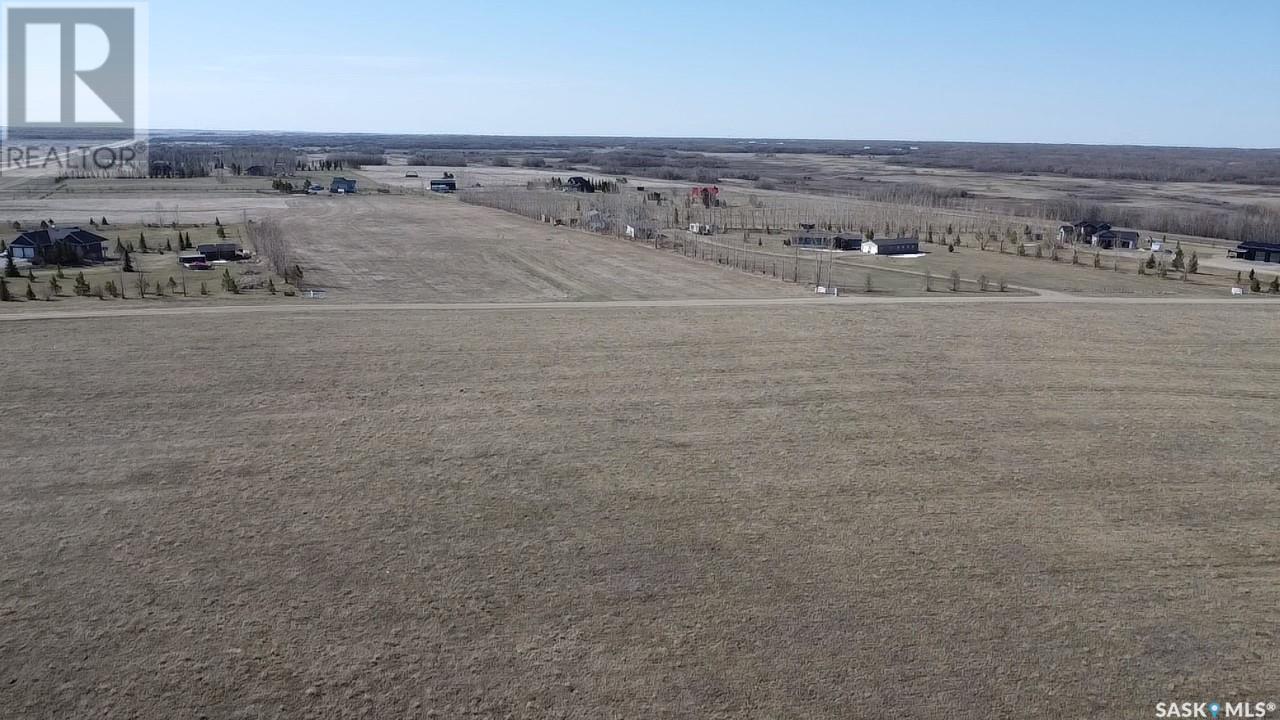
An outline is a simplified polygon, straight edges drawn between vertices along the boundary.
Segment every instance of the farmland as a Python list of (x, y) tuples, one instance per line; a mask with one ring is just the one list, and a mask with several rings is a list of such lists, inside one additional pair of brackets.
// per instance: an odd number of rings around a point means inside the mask
[[(1, 488), (0, 717), (770, 718), (1040, 716), (1150, 717), (1155, 702), (1214, 696), (1263, 699), (1280, 670), (1275, 514), (1280, 355), (1274, 296), (1232, 298), (1235, 271), (1217, 238), (1173, 236), (1204, 263), (1195, 275), (1137, 273), (1142, 252), (1043, 256), (1058, 221), (973, 207), (910, 205), (796, 185), (764, 190), (745, 180), (726, 183), (715, 208), (688, 199), (692, 182), (633, 175), (618, 193), (568, 194), (547, 186), (567, 168), (458, 167), (459, 197), (422, 192), (445, 167), (418, 166), (414, 180), (397, 154), (392, 163), (339, 172), (362, 182), (360, 195), (283, 195), (264, 178), (33, 181), (0, 187), (0, 221), (70, 225), (109, 215), (108, 239), (163, 246), (179, 228), (197, 243), (227, 238), (253, 249), (253, 233), (279, 227), (305, 288), (326, 290), (324, 300), (268, 295), (260, 283), (274, 277), (264, 256), (230, 266), (247, 292), (125, 300), (67, 297), (0, 304)], [(785, 244), (800, 222), (851, 231), (933, 233), (920, 258), (803, 251)], [(177, 269), (173, 253), (132, 254), (153, 282)], [(869, 160), (794, 154), (786, 163), (824, 162), (834, 178)], [(628, 240), (623, 226), (651, 219), (658, 236)], [(93, 285), (120, 274), (118, 263), (84, 270)], [(688, 233), (688, 222), (720, 224), (714, 235)], [(842, 298), (816, 296), (813, 284), (840, 286)], [(585, 225), (593, 210), (610, 224), (595, 232)], [(565, 166), (564, 149), (539, 149)]]
[[(1264, 690), (1278, 672), (1274, 454), (1257, 441), (1277, 435), (1277, 351), (1270, 308), (988, 304), (872, 307), (393, 312), (289, 316), (125, 319), (6, 324), (0, 358), (8, 372), (0, 412), (7, 420), (0, 528), (6, 546), (1, 604), (6, 716), (183, 715), (461, 717), (831, 717), (878, 713), (943, 718), (977, 707), (994, 716), (1072, 711), (1110, 717), (1144, 717), (1159, 699)], [(96, 372), (58, 372), (89, 360)]]

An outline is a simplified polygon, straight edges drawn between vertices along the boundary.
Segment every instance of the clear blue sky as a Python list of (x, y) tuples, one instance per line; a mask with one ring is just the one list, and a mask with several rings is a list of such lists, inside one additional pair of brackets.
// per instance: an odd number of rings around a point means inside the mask
[(154, 127), (237, 130), (896, 139), (1280, 147), (1280, 3), (1273, 0), (1169, 0), (1145, 2), (895, 1), (890, 2), (591, 0), (577, 2), (400, 1), (151, 0), (151, 120)]

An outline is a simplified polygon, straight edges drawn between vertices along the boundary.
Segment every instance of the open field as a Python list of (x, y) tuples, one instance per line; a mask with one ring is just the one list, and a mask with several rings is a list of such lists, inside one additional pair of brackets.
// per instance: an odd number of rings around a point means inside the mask
[(459, 203), (454, 198), (436, 197), (359, 195), (347, 197), (320, 196), (294, 199), (288, 212), (279, 216), (290, 233), (299, 263), (306, 269), (308, 285), (327, 288), (335, 299), (438, 301), (763, 297), (800, 293), (801, 288), (697, 262), (607, 237), (547, 225), (509, 214)]
[(0, 328), (5, 483), (0, 484), (0, 643), (4, 717), (707, 717), (913, 717), (1042, 716), (1151, 717), (1155, 701), (1214, 696), (1270, 700), (1280, 668), (1280, 558), (1275, 520), (1280, 357), (1272, 307), (981, 304), (974, 306), (886, 306), (558, 309), (233, 317), (172, 317), (27, 323)]

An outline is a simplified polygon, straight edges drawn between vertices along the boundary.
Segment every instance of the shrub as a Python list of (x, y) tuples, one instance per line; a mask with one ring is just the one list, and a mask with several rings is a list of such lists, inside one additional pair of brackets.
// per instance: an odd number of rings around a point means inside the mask
[(546, 167), (546, 162), (544, 158), (539, 156), (527, 156), (522, 161), (522, 166), (526, 168), (542, 168)]
[(200, 285), (200, 295), (204, 296), (210, 295), (206, 283), (202, 281)]
[(7, 302), (12, 300), (12, 297), (6, 281), (3, 277), (0, 277), (0, 302)]
[(958, 292), (960, 288), (960, 284), (961, 280), (960, 275), (957, 270), (952, 270), (950, 277), (950, 288), (951, 292)]
[(978, 279), (978, 285), (979, 291), (984, 293), (989, 291), (989, 279), (985, 274), (981, 274)]
[(119, 288), (113, 280), (109, 280), (104, 283), (104, 289), (107, 294), (114, 298), (118, 298), (120, 294)]
[(1007, 292), (1008, 286), (1007, 282), (1005, 278), (1001, 278), (998, 283), (999, 292), (1003, 293)]
[(869, 273), (865, 276), (864, 285), (864, 292), (868, 293), (872, 293), (874, 291), (872, 275)]
[(1256, 277), (1252, 276), (1252, 272), (1251, 271), (1250, 286), (1250, 291), (1256, 293), (1261, 292), (1261, 283)]

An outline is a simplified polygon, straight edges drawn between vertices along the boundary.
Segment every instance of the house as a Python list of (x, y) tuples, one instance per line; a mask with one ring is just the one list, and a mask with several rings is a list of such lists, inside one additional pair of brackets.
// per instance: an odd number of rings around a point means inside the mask
[(1057, 238), (1060, 243), (1073, 242), (1076, 237), (1076, 230), (1074, 225), (1068, 225), (1064, 224), (1059, 227)]
[(1275, 263), (1280, 263), (1280, 243), (1254, 242), (1243, 242), (1235, 249), (1228, 252), (1228, 257), (1249, 261)]
[(105, 260), (106, 238), (77, 227), (61, 228), (51, 227), (43, 230), (24, 232), (9, 244), (7, 254), (16, 260), (26, 260), (36, 264), (52, 263), (70, 264), (82, 262), (101, 262)]
[(564, 186), (565, 191), (570, 192), (594, 193), (595, 189), (594, 185), (584, 177), (579, 176), (569, 177), (569, 179)]
[(831, 249), (836, 250), (859, 250), (863, 242), (863, 235), (857, 234), (832, 233), (809, 228), (801, 231), (791, 237), (791, 246), (802, 248)]
[(357, 182), (343, 177), (334, 177), (330, 186), (330, 193), (353, 194), (357, 192)]
[(430, 191), (440, 193), (451, 193), (456, 192), (456, 180), (451, 178), (431, 179), (430, 186)]
[(265, 166), (259, 165), (255, 165), (245, 169), (245, 174), (252, 177), (265, 177), (271, 175), (271, 173)]
[(1110, 224), (1096, 221), (1082, 221), (1073, 224), (1072, 226), (1074, 233), (1073, 241), (1083, 241), (1093, 236), (1098, 233), (1110, 230), (1112, 226)]
[(220, 260), (225, 261), (233, 261), (247, 259), (248, 255), (244, 253), (238, 244), (232, 243), (218, 243), (214, 244), (202, 244), (197, 247), (196, 252), (205, 258), (206, 263)]
[(657, 235), (657, 229), (653, 224), (646, 222), (637, 222), (632, 224), (627, 224), (625, 232), (626, 236), (630, 238), (636, 239), (653, 240)]
[(1097, 232), (1090, 237), (1090, 244), (1101, 249), (1138, 249), (1140, 242), (1140, 236), (1138, 232), (1132, 231), (1115, 230), (1108, 228), (1108, 229)]
[(877, 255), (903, 255), (919, 253), (919, 240), (914, 238), (893, 238), (891, 239), (877, 239), (867, 240), (862, 243), (861, 251), (866, 254)]

